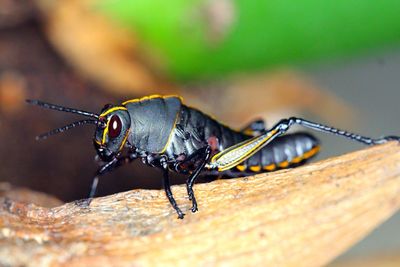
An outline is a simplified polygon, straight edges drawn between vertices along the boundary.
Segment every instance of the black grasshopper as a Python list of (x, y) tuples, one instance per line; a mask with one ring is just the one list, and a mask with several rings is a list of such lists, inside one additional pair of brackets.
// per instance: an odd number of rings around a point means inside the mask
[(189, 198), (192, 202), (191, 212), (197, 212), (197, 204), (193, 189), (196, 178), (202, 173), (232, 177), (252, 173), (264, 172), (301, 165), (316, 154), (320, 148), (318, 140), (314, 136), (302, 132), (284, 135), (292, 125), (298, 124), (315, 130), (334, 134), (369, 145), (381, 144), (391, 140), (400, 140), (395, 136), (389, 136), (377, 139), (373, 139), (331, 127), (294, 117), (280, 121), (270, 129), (265, 129), (263, 121), (258, 120), (239, 131), (233, 130), (198, 110), (184, 105), (180, 97), (155, 95), (137, 99), (129, 100), (119, 105), (106, 105), (99, 114), (55, 105), (36, 100), (27, 100), (28, 103), (55, 110), (80, 114), (91, 119), (81, 120), (38, 136), (38, 140), (86, 123), (97, 125), (93, 141), (98, 155), (105, 164), (99, 168), (93, 181), (90, 193), (89, 200), (94, 197), (98, 181), (98, 177), (124, 164), (140, 158), (144, 163), (162, 169), (164, 188), (169, 201), (177, 213), (179, 218), (183, 218), (184, 214), (178, 206), (171, 191), (169, 179), (169, 170), (189, 175), (186, 185)]

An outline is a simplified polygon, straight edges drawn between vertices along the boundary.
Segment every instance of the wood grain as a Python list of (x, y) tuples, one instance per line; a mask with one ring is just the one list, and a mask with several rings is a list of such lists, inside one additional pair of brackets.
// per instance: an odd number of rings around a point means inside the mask
[[(136, 190), (95, 199), (88, 208), (78, 202), (65, 204), (54, 208), (47, 208), (12, 200), (12, 196), (0, 198), (0, 265), (53, 266), (146, 266), (150, 265), (181, 266), (319, 266), (329, 262), (367, 234), (396, 211), (400, 204), (400, 144), (393, 142), (293, 169), (243, 178), (216, 181), (194, 186), (199, 205), (199, 212), (192, 214), (188, 212), (184, 220), (179, 220), (167, 200), (162, 190)], [(180, 206), (187, 211), (190, 206), (184, 186), (174, 186), (173, 191)]]

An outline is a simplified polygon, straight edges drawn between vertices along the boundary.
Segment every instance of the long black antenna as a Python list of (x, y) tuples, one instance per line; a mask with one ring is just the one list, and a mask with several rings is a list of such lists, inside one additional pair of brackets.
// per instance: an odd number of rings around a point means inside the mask
[(40, 135), (36, 137), (36, 141), (37, 140), (47, 139), (50, 136), (66, 131), (81, 125), (89, 124), (93, 124), (98, 125), (100, 122), (96, 120), (88, 119), (87, 120), (83, 120), (77, 121), (62, 127), (54, 129), (46, 133)]
[(94, 118), (99, 119), (99, 115), (94, 113), (82, 110), (80, 110), (72, 108), (60, 106), (49, 103), (44, 102), (39, 100), (35, 100), (27, 99), (26, 102), (30, 104), (39, 106), (44, 108), (56, 110), (65, 112), (74, 113)]

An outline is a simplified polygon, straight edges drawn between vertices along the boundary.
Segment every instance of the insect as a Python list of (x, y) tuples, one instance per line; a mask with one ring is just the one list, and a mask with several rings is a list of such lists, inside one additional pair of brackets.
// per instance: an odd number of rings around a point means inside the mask
[(193, 187), (196, 179), (200, 174), (217, 175), (223, 175), (231, 177), (253, 173), (266, 172), (285, 168), (299, 166), (318, 153), (320, 146), (318, 140), (309, 133), (301, 132), (290, 134), (285, 134), (291, 126), (297, 124), (315, 130), (341, 136), (368, 145), (380, 144), (393, 140), (400, 140), (398, 136), (390, 136), (374, 139), (299, 118), (294, 117), (283, 119), (270, 129), (266, 129), (263, 120), (257, 120), (240, 130), (233, 130), (211, 117), (196, 109), (183, 104), (181, 98), (177, 96), (164, 96), (154, 95), (126, 101), (119, 105), (106, 104), (100, 114), (56, 105), (36, 100), (27, 100), (28, 103), (49, 109), (79, 114), (88, 118), (50, 131), (37, 137), (37, 139), (44, 139), (52, 135), (86, 124), (92, 124), (96, 126), (93, 142), (98, 156), (105, 163), (97, 171), (90, 190), (89, 200), (95, 196), (98, 180), (100, 176), (136, 159), (140, 159), (146, 164), (161, 169), (163, 174), (163, 184), (167, 198), (181, 220), (185, 215), (178, 206), (172, 194), (169, 178), (169, 171), (188, 175), (186, 186), (189, 199), (192, 203), (191, 211), (195, 213), (198, 209)]

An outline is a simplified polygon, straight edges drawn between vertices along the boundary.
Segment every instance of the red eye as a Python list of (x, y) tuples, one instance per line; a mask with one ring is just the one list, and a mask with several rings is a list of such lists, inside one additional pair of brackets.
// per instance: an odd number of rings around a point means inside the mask
[(116, 115), (113, 115), (110, 120), (109, 127), (109, 137), (111, 138), (115, 138), (119, 135), (121, 131), (122, 125), (120, 118)]

